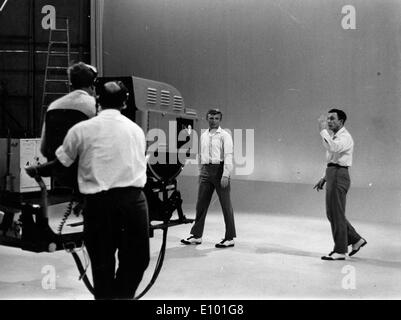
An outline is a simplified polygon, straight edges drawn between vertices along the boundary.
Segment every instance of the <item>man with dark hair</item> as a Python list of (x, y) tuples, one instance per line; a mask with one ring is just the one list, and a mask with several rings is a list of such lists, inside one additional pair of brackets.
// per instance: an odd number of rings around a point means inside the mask
[(234, 246), (234, 239), (236, 235), (233, 210), (230, 197), (230, 178), (233, 167), (233, 142), (230, 134), (220, 127), (220, 123), (222, 119), (222, 112), (218, 109), (210, 109), (206, 116), (209, 123), (209, 130), (205, 131), (201, 136), (200, 151), (200, 170), (198, 196), (196, 208), (196, 215), (195, 222), (191, 230), (191, 235), (185, 239), (181, 239), (181, 243), (188, 245), (193, 244), (201, 244), (206, 216), (214, 190), (216, 191), (219, 198), (223, 213), (225, 225), (225, 235), (221, 242), (216, 244), (216, 248), (225, 248)]
[[(47, 109), (45, 120), (43, 124), (41, 142), (41, 152), (49, 161), (55, 159), (55, 149), (54, 145), (55, 143), (57, 148), (62, 142), (66, 133), (65, 131), (62, 137), (58, 137), (57, 142), (53, 143), (52, 139), (54, 139), (54, 131), (46, 129), (46, 123), (53, 120), (49, 120), (49, 113), (54, 110), (73, 110), (82, 113), (82, 119), (88, 119), (94, 117), (96, 114), (96, 104), (94, 86), (95, 80), (97, 76), (97, 72), (96, 67), (80, 62), (69, 67), (67, 71), (71, 87), (72, 87), (73, 91), (51, 103)], [(60, 121), (67, 121), (66, 116), (62, 114)], [(53, 122), (47, 125), (48, 127), (53, 126)]]
[[(101, 110), (97, 117), (80, 123), (73, 127), (68, 133), (63, 144), (56, 152), (57, 157), (62, 164), (66, 166), (70, 165), (79, 156), (78, 173), (78, 178), (80, 190), (85, 196), (86, 204), (84, 215), (84, 239), (91, 260), (95, 294), (95, 299), (129, 299), (133, 298), (149, 262), (150, 255), (149, 251), (148, 210), (146, 199), (142, 190), (146, 182), (146, 143), (145, 134), (139, 126), (121, 114), (120, 110), (126, 107), (126, 101), (128, 97), (128, 91), (121, 82), (107, 82), (102, 88), (99, 97), (99, 102)], [(119, 264), (115, 272), (115, 254), (118, 249)]]
[[(67, 70), (69, 81), (73, 91), (66, 95), (54, 101), (48, 106), (42, 129), (41, 144), (41, 153), (46, 157), (48, 161), (52, 161), (56, 159), (55, 151), (61, 145), (66, 134), (69, 129), (78, 122), (92, 118), (96, 115), (96, 105), (94, 85), (97, 74), (96, 68), (82, 62), (71, 65)], [(77, 162), (71, 166), (66, 168), (61, 165), (51, 167), (52, 184), (53, 188), (69, 188), (76, 194), (78, 190), (77, 179)]]
[[(319, 129), (323, 144), (327, 151), (327, 161), (328, 163), (325, 176), (313, 187), (318, 191), (322, 190), (325, 183), (327, 182), (326, 189), (326, 211), (328, 219), (330, 223), (335, 245), (333, 251), (329, 254), (321, 258), (324, 260), (345, 260), (348, 250), (348, 246), (352, 244), (352, 250), (348, 256), (353, 256), (368, 242), (360, 236), (346, 218), (345, 214), (346, 200), (346, 196), (350, 186), (350, 178), (348, 169), (352, 164), (352, 160), (354, 143), (352, 137), (344, 126), (347, 117), (344, 111), (337, 109), (331, 109), (328, 113), (328, 117), (322, 115), (319, 119)], [(330, 130), (332, 134), (327, 131)]]
[[(68, 132), (62, 145), (56, 150), (57, 161), (68, 168), (78, 157), (78, 178), (79, 190), (85, 197), (84, 220), (84, 242), (87, 248), (91, 262), (95, 299), (130, 299), (134, 297), (137, 288), (149, 263), (149, 226), (147, 201), (142, 190), (146, 182), (146, 141), (144, 132), (139, 126), (120, 113), (128, 98), (128, 91), (121, 82), (109, 82), (104, 84), (100, 91), (99, 102), (101, 109), (98, 116), (75, 125)], [(36, 168), (28, 168), (27, 172), (32, 176), (36, 174), (43, 175), (43, 166)], [(118, 252), (118, 267), (116, 271), (115, 253)]]
[(94, 88), (94, 81), (97, 76), (97, 70), (93, 66), (86, 64), (82, 62), (77, 62), (79, 63), (74, 64), (68, 68), (67, 72), (69, 79), (71, 85), (74, 90), (83, 89), (90, 92), (93, 96)]

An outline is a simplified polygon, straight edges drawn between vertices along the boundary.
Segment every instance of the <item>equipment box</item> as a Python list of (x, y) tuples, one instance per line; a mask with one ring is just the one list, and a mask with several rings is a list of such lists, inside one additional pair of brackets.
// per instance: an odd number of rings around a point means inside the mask
[[(44, 158), (40, 152), (40, 139), (10, 139), (0, 138), (0, 190), (18, 193), (41, 191), (36, 181), (27, 175), (24, 169), (25, 165), (35, 165), (46, 162), (46, 158)], [(50, 188), (50, 178), (44, 178), (43, 180), (49, 190)]]

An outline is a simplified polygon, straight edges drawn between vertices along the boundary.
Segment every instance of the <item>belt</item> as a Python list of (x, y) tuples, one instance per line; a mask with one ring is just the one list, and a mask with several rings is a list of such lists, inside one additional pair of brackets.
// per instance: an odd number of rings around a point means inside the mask
[(327, 167), (334, 167), (348, 169), (348, 166), (342, 166), (336, 163), (328, 163)]
[(211, 163), (213, 162), (209, 163), (204, 163), (204, 165), (220, 165), (224, 164), (224, 161), (219, 162), (221, 163)]
[(142, 191), (145, 189), (142, 187), (126, 186), (128, 187), (117, 187), (106, 190), (100, 191), (96, 193), (90, 194), (84, 194), (84, 196), (88, 197), (92, 197), (102, 195), (113, 193), (118, 193), (122, 191), (126, 191), (130, 190), (137, 191)]

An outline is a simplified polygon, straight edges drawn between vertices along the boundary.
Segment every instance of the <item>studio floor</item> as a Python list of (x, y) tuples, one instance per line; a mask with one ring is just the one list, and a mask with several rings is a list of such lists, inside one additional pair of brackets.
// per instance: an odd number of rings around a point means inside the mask
[[(181, 225), (169, 228), (165, 261), (156, 283), (142, 299), (147, 300), (196, 300), (200, 299), (221, 300), (324, 299), (401, 299), (401, 240), (400, 225), (390, 224), (375, 224), (371, 222), (351, 221), (359, 233), (369, 242), (356, 256), (345, 261), (321, 261), (320, 256), (330, 252), (332, 248), (331, 234), (328, 222), (324, 217), (303, 217), (270, 213), (254, 213), (236, 212), (237, 239), (234, 248), (224, 249), (217, 249), (213, 246), (221, 239), (224, 233), (224, 225), (221, 212), (217, 211), (208, 214), (202, 245), (193, 246), (180, 245), (180, 239), (189, 233), (190, 225)], [(78, 279), (79, 275), (71, 255), (64, 251), (37, 254), (13, 248), (0, 246), (0, 300), (43, 300), (93, 300), (82, 281)], [(162, 232), (158, 229), (151, 241), (151, 262), (137, 293), (141, 292), (152, 276), (162, 239)], [(60, 217), (54, 215), (50, 226), (54, 228), (59, 222)], [(48, 277), (53, 273), (57, 282), (49, 286)], [(194, 217), (194, 212), (186, 212), (186, 216), (190, 218)]]

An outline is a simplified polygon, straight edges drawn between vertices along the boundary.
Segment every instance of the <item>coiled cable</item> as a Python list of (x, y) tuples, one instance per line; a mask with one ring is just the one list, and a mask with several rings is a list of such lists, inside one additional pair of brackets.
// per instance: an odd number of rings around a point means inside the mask
[(74, 201), (72, 200), (68, 203), (67, 208), (59, 225), (57, 231), (59, 236), (62, 237), (62, 231), (66, 222), (71, 214), (73, 210), (73, 205)]

